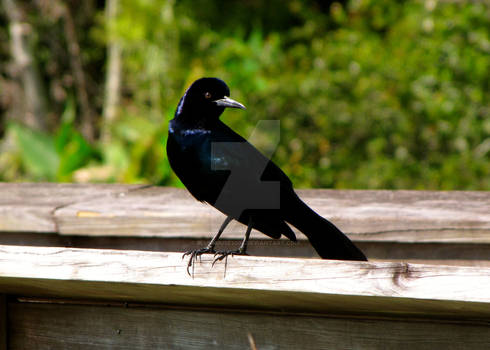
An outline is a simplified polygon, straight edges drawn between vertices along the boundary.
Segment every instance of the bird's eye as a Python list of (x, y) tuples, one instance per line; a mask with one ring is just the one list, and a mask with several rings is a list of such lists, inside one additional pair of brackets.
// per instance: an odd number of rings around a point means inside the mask
[(204, 96), (206, 99), (210, 99), (211, 97), (211, 93), (210, 92), (206, 92), (205, 91)]

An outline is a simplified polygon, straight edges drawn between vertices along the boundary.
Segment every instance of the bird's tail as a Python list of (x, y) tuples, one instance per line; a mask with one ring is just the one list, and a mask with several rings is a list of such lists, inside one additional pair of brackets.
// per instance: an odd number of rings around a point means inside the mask
[(300, 199), (296, 196), (297, 200), (290, 204), (289, 214), (286, 220), (306, 235), (312, 245), (317, 252), (323, 259), (346, 260), (367, 261), (367, 259), (361, 250), (354, 245), (350, 239), (337, 228), (334, 224), (317, 214)]

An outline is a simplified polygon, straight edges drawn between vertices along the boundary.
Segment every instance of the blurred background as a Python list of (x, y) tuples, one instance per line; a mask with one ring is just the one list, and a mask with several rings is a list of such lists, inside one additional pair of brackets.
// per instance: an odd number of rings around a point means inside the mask
[(168, 165), (165, 148), (168, 121), (172, 118), (179, 99), (190, 83), (201, 76), (216, 76), (226, 81), (231, 89), (231, 97), (247, 105), (247, 111), (227, 110), (222, 119), (246, 138), (261, 119), (281, 120), (280, 144), (272, 157), (299, 187), (386, 189), (490, 190), (490, 1), (410, 1), (356, 0), (350, 1), (220, 0), (36, 0), (28, 1), (0, 0), (0, 181), (117, 182), (181, 186)]

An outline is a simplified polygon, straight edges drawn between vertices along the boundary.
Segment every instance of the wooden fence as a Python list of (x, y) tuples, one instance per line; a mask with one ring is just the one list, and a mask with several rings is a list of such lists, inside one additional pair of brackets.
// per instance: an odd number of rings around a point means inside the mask
[[(211, 256), (204, 256), (195, 268), (193, 278), (187, 275), (183, 251), (205, 245), (224, 219), (219, 212), (192, 199), (184, 190), (150, 186), (46, 184), (0, 184), (0, 349), (381, 349), (490, 349), (490, 192), (361, 191), (306, 190), (298, 192), (314, 209), (334, 222), (366, 252), (370, 262), (327, 261), (318, 259), (302, 236), (297, 244), (282, 240), (275, 241), (253, 232), (249, 252), (257, 256), (235, 257), (211, 267)], [(239, 244), (245, 228), (237, 223), (226, 229), (221, 247)]]

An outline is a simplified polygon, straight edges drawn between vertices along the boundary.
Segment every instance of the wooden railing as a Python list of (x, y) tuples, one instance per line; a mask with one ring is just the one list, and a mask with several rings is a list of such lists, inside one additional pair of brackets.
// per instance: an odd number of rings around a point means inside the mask
[[(131, 185), (20, 184), (0, 184), (0, 244), (12, 244), (173, 251), (183, 251), (206, 244), (222, 222), (224, 216), (214, 208), (196, 201), (184, 189)], [(345, 232), (366, 252), (370, 259), (467, 265), (490, 266), (490, 192), (370, 191), (299, 190), (300, 196), (322, 215), (330, 219)], [(254, 255), (269, 256), (309, 257), (317, 256), (301, 234), (297, 245), (285, 240), (274, 241), (257, 232), (253, 232), (250, 253)], [(223, 235), (223, 239), (239, 240), (243, 237), (245, 226), (232, 222)], [(226, 240), (223, 244), (237, 244)]]
[[(149, 186), (45, 184), (0, 184), (0, 348), (19, 349), (144, 349), (251, 348), (252, 339), (257, 349), (280, 348), (302, 349), (457, 348), (490, 349), (490, 192), (354, 191), (313, 190), (299, 191), (300, 196), (320, 213), (334, 222), (366, 252), (370, 262), (329, 261), (313, 258), (315, 254), (301, 235), (297, 245), (284, 240), (274, 241), (258, 233), (253, 234), (249, 253), (259, 256), (232, 257), (211, 267), (211, 256), (205, 256), (195, 266), (192, 277), (187, 274), (182, 252), (205, 244), (219, 226), (223, 217), (219, 212), (192, 199), (184, 190)], [(237, 245), (244, 232), (244, 226), (236, 224), (225, 231), (222, 245)]]

